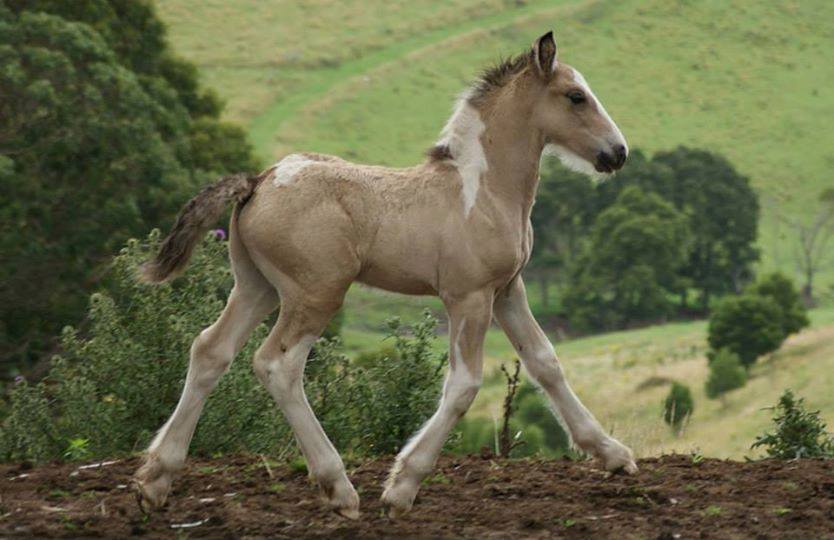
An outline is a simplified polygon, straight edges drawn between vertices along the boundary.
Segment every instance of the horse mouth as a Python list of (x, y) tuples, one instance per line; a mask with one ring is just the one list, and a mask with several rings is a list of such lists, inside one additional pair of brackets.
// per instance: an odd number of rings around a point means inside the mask
[(609, 174), (617, 170), (621, 169), (624, 164), (625, 160), (624, 158), (616, 157), (610, 154), (601, 151), (597, 156), (596, 162), (594, 163), (594, 167), (597, 172)]

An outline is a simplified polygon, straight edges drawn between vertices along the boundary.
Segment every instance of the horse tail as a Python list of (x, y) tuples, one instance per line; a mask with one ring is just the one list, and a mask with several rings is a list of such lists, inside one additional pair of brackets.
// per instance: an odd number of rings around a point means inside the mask
[(155, 258), (142, 264), (139, 277), (142, 281), (150, 283), (159, 283), (172, 279), (186, 267), (195, 246), (207, 232), (210, 227), (219, 219), (230, 202), (234, 201), (241, 207), (252, 195), (263, 176), (254, 176), (242, 173), (223, 177), (215, 183), (204, 187), (199, 193), (183, 206), (177, 216), (173, 227), (162, 243), (159, 251)]

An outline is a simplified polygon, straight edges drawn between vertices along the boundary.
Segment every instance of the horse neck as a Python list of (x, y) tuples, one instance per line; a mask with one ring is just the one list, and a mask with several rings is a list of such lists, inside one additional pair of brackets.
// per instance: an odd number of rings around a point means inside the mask
[(525, 220), (529, 215), (535, 198), (539, 177), (539, 164), (544, 144), (544, 138), (529, 127), (529, 115), (523, 107), (510, 102), (503, 102), (484, 115), (485, 128), (481, 140), (488, 165), (483, 181), (488, 191), (510, 210), (517, 209), (523, 213)]

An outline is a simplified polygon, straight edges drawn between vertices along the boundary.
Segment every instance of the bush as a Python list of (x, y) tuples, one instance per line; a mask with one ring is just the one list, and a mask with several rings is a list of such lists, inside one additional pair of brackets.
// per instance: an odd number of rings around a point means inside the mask
[[(136, 265), (156, 250), (159, 236), (155, 231), (148, 242), (131, 241), (114, 260), (107, 290), (91, 296), (88, 326), (83, 332), (68, 327), (62, 334), (62, 353), (55, 359), (45, 381), (35, 386), (19, 380), (10, 393), (7, 414), (0, 432), (0, 460), (98, 458), (142, 449), (173, 411), (183, 387), (191, 342), (200, 330), (215, 320), (223, 306), (232, 281), (226, 260), (226, 245), (211, 235), (206, 238), (185, 275), (170, 284), (147, 286), (135, 280)], [(357, 453), (391, 452), (425, 421), (436, 406), (444, 355), (432, 352), (435, 321), (427, 314), (410, 333), (396, 320), (388, 326), (396, 355), (386, 355), (360, 369), (339, 352), (339, 339), (318, 341), (304, 378), (309, 400), (326, 430), (340, 448)], [(203, 455), (243, 451), (281, 455), (291, 454), (294, 447), (292, 433), (269, 395), (254, 375), (249, 360), (267, 333), (267, 327), (260, 324), (240, 355), (209, 398), (191, 445), (192, 452)]]
[(692, 395), (688, 387), (678, 382), (674, 382), (664, 402), (664, 421), (672, 427), (676, 432), (680, 432), (683, 426), (693, 412), (694, 406)]
[(781, 310), (780, 322), (785, 336), (793, 334), (808, 326), (810, 322), (807, 316), (807, 309), (802, 301), (799, 293), (795, 288), (793, 282), (783, 274), (776, 272), (761, 279), (751, 287), (750, 292), (757, 295), (773, 299)]
[(745, 294), (740, 296), (728, 297), (721, 301), (710, 316), (708, 332), (708, 342), (714, 352), (725, 348), (737, 355), (745, 367), (752, 365), (760, 356), (778, 350), (786, 337), (782, 324), (782, 310), (772, 297), (750, 294)]
[(767, 432), (757, 437), (751, 448), (763, 447), (769, 457), (784, 459), (815, 458), (820, 457), (830, 458), (834, 457), (834, 439), (826, 430), (826, 425), (819, 416), (819, 411), (805, 411), (804, 399), (795, 397), (790, 389), (784, 391), (777, 405), (768, 409), (776, 411), (772, 420), (775, 426), (775, 432)]
[(710, 363), (710, 372), (705, 387), (706, 395), (711, 399), (724, 396), (727, 392), (745, 386), (747, 379), (747, 374), (738, 356), (734, 353), (727, 349), (723, 349), (715, 354)]

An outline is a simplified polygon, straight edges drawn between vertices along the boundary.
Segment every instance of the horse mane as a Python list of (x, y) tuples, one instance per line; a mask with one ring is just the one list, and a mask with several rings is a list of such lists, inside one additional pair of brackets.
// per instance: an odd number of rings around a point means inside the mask
[[(516, 75), (524, 70), (532, 60), (531, 52), (526, 52), (521, 54), (505, 58), (483, 70), (479, 76), (459, 102), (458, 107), (466, 104), (477, 105), (483, 102), (487, 96), (506, 85)], [(426, 154), (430, 161), (438, 162), (454, 158), (448, 144), (440, 142), (428, 149)]]
[(531, 63), (531, 54), (529, 51), (524, 53), (502, 59), (497, 63), (484, 69), (472, 87), (469, 97), (470, 102), (476, 103), (484, 98), (492, 92), (504, 86), (510, 81), (512, 77), (524, 70)]

